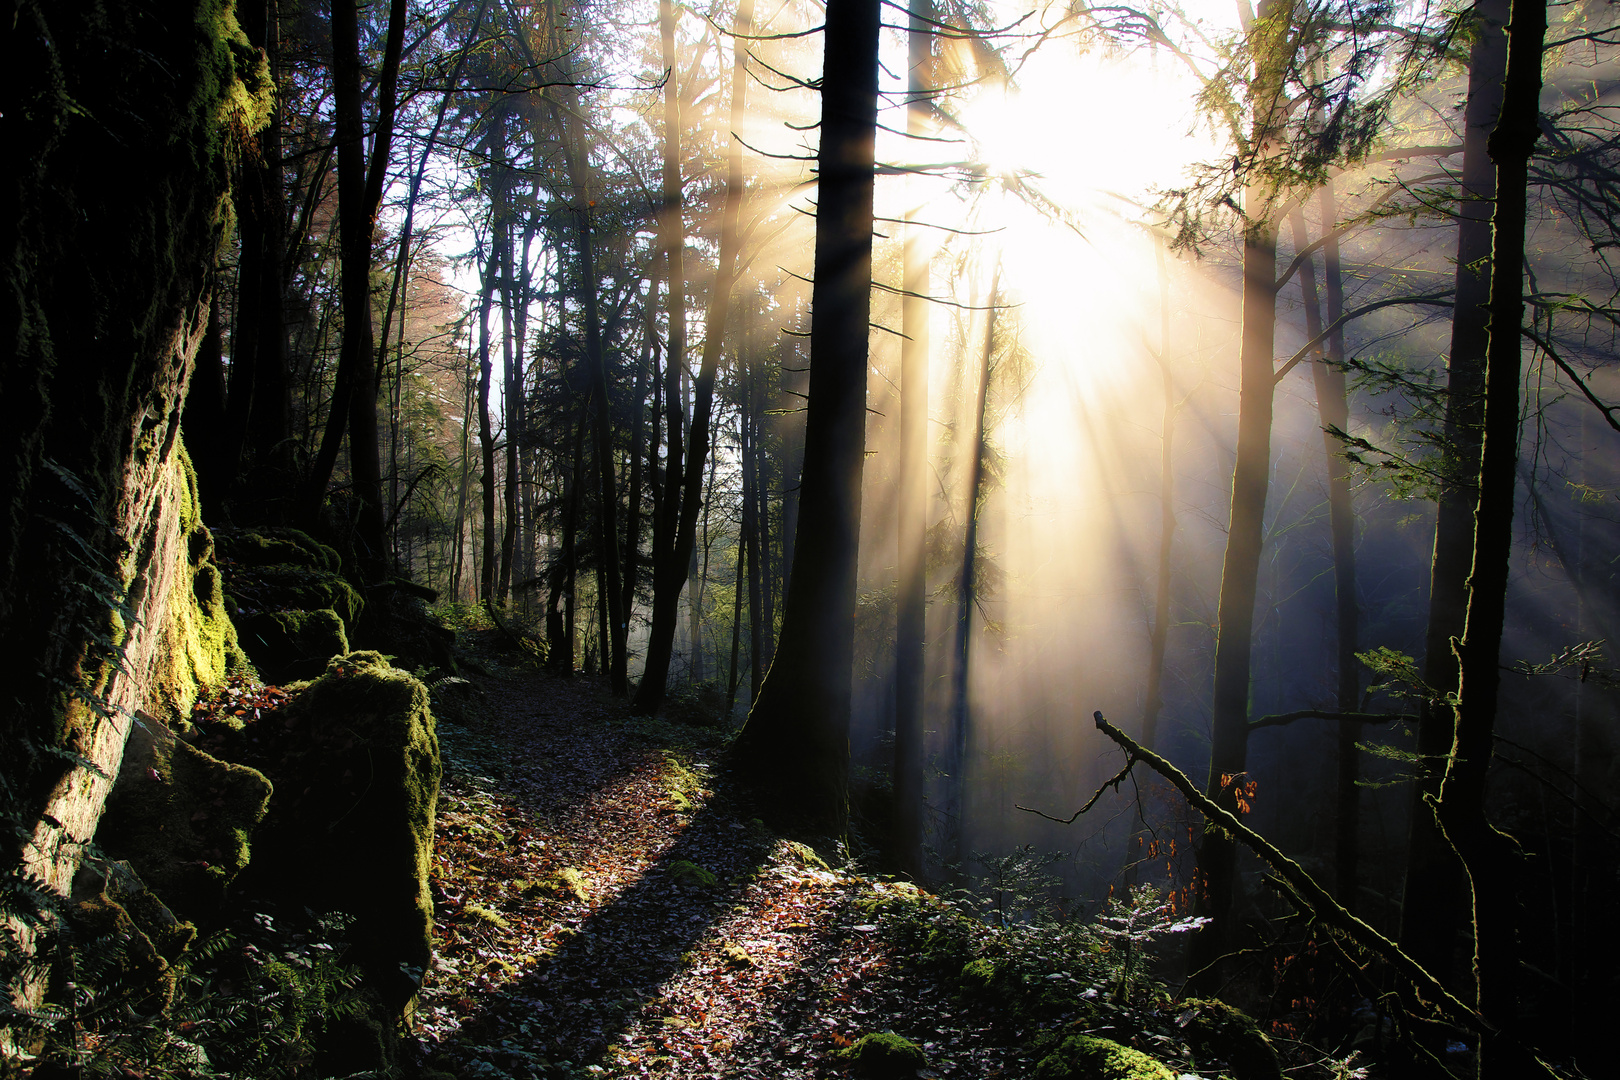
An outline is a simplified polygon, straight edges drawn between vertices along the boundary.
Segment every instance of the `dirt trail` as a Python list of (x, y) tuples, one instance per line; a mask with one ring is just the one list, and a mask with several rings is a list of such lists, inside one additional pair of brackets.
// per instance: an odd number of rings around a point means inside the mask
[(771, 837), (725, 789), (710, 740), (683, 729), (634, 720), (592, 684), (527, 673), (486, 682), (482, 719), (468, 728), (441, 723), (448, 765), (441, 796), (433, 889), (438, 917), (437, 960), (426, 980), (415, 1023), (423, 1057), (432, 1066), (462, 1077), (630, 1076), (781, 1078), (842, 1075), (829, 1055), (865, 1032), (895, 1030), (929, 1049), (929, 1076), (993, 1077), (1028, 1070), (984, 1038), (989, 1028), (957, 1010), (944, 988), (908, 978), (856, 901), (874, 888), (870, 879), (816, 865), (806, 851)]

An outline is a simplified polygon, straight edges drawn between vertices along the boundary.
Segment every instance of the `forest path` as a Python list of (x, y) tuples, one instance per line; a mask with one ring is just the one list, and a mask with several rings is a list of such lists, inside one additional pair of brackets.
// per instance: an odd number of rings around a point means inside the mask
[(806, 849), (773, 838), (725, 788), (712, 732), (628, 717), (627, 708), (589, 682), (525, 671), (483, 681), (482, 716), (468, 727), (440, 722), (447, 766), (440, 798), (432, 888), (437, 911), (436, 954), (415, 1019), (420, 1048), (429, 1067), (470, 1078), (597, 1076), (788, 1078), (844, 1075), (831, 1053), (867, 1032), (894, 1030), (927, 1047), (931, 1065), (921, 1076), (992, 1077), (1024, 1071), (950, 997), (950, 988), (906, 973), (857, 901), (884, 887), (856, 873), (819, 867)]

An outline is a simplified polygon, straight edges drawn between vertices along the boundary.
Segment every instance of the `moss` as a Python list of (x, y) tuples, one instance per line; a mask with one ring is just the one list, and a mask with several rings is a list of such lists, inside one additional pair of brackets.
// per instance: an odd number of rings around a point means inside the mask
[(1039, 1080), (1177, 1080), (1177, 1073), (1145, 1054), (1107, 1039), (1081, 1035), (1064, 1038), (1057, 1048), (1040, 1060), (1033, 1075)]
[(678, 860), (669, 867), (668, 873), (671, 880), (678, 886), (693, 888), (709, 888), (718, 884), (718, 880), (712, 872), (692, 862), (685, 860)]
[(170, 723), (183, 727), (202, 688), (220, 684), (228, 672), (242, 666), (244, 660), (236, 630), (226, 610), (212, 536), (202, 521), (196, 472), (182, 443), (171, 466), (176, 500), (174, 511), (179, 519), (179, 542), (173, 555), (172, 582), (154, 664), (148, 710), (159, 713)]
[(223, 556), (247, 566), (289, 565), (336, 573), (341, 567), (341, 558), (335, 549), (319, 542), (300, 530), (289, 528), (275, 528), (262, 530), (238, 530), (222, 531), (218, 542)]
[[(331, 659), (324, 674), (277, 714), (279, 723), (263, 737), (277, 740), (274, 760), (266, 764), (279, 790), (258, 841), (259, 855), (251, 875), (258, 886), (314, 910), (339, 910), (351, 915), (356, 958), (387, 1005), (401, 1011), (413, 995), (431, 958), (433, 907), (428, 888), (435, 808), (442, 767), (426, 686), (376, 653), (362, 650)], [(240, 739), (253, 738), (252, 724)]]
[(1218, 1059), (1227, 1063), (1236, 1080), (1280, 1080), (1282, 1073), (1280, 1059), (1270, 1041), (1254, 1020), (1242, 1011), (1216, 999), (1190, 999), (1184, 1003), (1181, 1025), (1189, 1042), (1199, 1057)]
[(891, 1031), (863, 1035), (849, 1046), (835, 1052), (834, 1058), (851, 1064), (857, 1075), (875, 1080), (899, 1080), (913, 1076), (927, 1065), (926, 1055), (917, 1044)]
[(590, 895), (586, 880), (578, 870), (573, 868), (562, 868), (542, 881), (535, 883), (534, 888), (561, 899), (571, 899), (583, 902), (588, 902)]
[(467, 917), (500, 929), (507, 929), (510, 925), (509, 921), (502, 915), (493, 909), (484, 905), (476, 903), (469, 903), (463, 907), (462, 912)]
[(257, 770), (219, 760), (181, 740), (158, 721), (146, 721), (132, 731), (124, 760), (97, 834), (98, 843), (111, 857), (125, 859), (168, 906), (187, 917), (210, 917), (222, 909), (226, 888), (249, 863), (251, 830), (263, 817), (272, 791), (269, 781)]
[[(157, 946), (116, 899), (104, 892), (74, 905), (69, 913), (78, 956), (103, 969), (100, 988), (137, 1012), (150, 1014), (166, 1012), (174, 1000), (177, 981), (173, 968)], [(76, 973), (62, 972), (63, 977), (52, 981), (65, 986), (77, 981)], [(100, 1002), (104, 1009), (111, 1002)]]
[(730, 941), (721, 945), (721, 956), (728, 968), (743, 968), (755, 966), (754, 958), (742, 947)]
[(806, 844), (796, 841), (784, 841), (783, 848), (786, 856), (801, 867), (819, 869), (824, 871), (831, 870), (826, 861), (812, 848)]
[(351, 651), (343, 622), (335, 610), (323, 609), (316, 611), (288, 611), (264, 612), (238, 617), (238, 635), (243, 649), (267, 682), (281, 683), (300, 676), (306, 677), (322, 673), (331, 658)]

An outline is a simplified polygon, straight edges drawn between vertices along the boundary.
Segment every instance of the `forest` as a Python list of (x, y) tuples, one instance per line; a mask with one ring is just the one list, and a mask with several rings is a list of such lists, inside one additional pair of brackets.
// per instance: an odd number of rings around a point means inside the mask
[(1599, 0), (705, 0), (15, 0), (0, 30), (4, 299), (0, 304), (0, 836), (0, 1077), (759, 1077), (1317, 1080), (1603, 1076), (1620, 974), (1620, 36), (1620, 14)]

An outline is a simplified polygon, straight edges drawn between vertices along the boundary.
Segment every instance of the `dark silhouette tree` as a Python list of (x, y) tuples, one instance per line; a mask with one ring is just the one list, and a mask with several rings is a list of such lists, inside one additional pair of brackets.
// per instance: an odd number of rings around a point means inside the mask
[(830, 0), (825, 21), (811, 336), (810, 376), (797, 535), (780, 641), (770, 670), (733, 750), (767, 792), (772, 815), (841, 838), (847, 824), (848, 744), (868, 358), (880, 3), (876, 0)]

